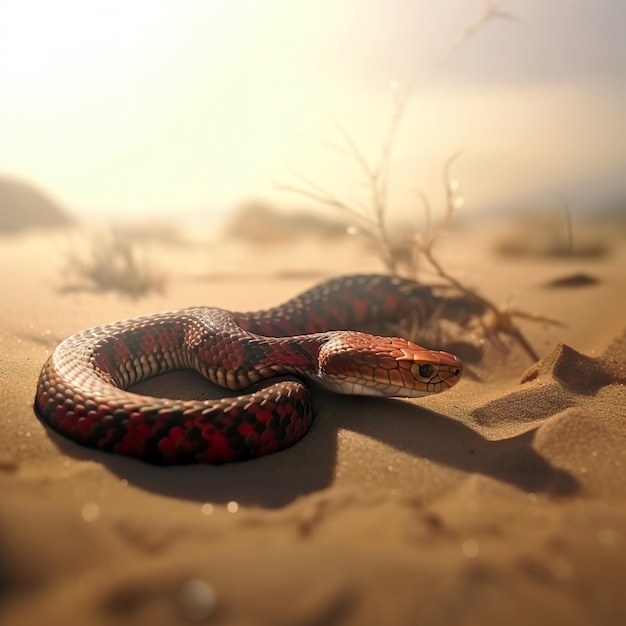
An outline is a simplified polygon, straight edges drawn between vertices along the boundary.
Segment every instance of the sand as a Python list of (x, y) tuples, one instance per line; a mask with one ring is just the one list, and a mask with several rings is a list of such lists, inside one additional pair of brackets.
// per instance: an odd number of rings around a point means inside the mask
[[(31, 410), (39, 370), (57, 342), (73, 332), (106, 321), (197, 304), (248, 310), (276, 304), (328, 276), (381, 269), (377, 259), (356, 243), (315, 239), (266, 247), (235, 243), (156, 248), (155, 260), (168, 270), (168, 291), (133, 300), (116, 294), (62, 292), (64, 253), (76, 235), (24, 233), (0, 239), (0, 397), (2, 432), (0, 443), (0, 622), (5, 626), (139, 624), (155, 626), (195, 623), (251, 625), (510, 624), (626, 624), (626, 269), (625, 238), (610, 232), (611, 254), (597, 258), (495, 257), (489, 234), (452, 233), (440, 250), (447, 269), (497, 302), (513, 299), (520, 308), (560, 320), (564, 325), (519, 321), (541, 359), (537, 363), (507, 341), (508, 351), (490, 348), (484, 361), (467, 363), (466, 378), (449, 393), (420, 400), (385, 400), (343, 397), (315, 390), (316, 420), (304, 439), (289, 450), (249, 462), (219, 466), (161, 468), (79, 447), (45, 428)], [(147, 391), (189, 397), (214, 394), (195, 376), (183, 372), (144, 384)], [(557, 286), (548, 283), (582, 273), (593, 280)]]

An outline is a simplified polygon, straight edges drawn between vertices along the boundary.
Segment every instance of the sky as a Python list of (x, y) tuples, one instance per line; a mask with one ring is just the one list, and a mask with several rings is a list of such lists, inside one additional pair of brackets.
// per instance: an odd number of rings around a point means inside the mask
[[(482, 0), (111, 0), (1, 0), (0, 5), (0, 174), (36, 184), (76, 215), (90, 217), (219, 216), (254, 198), (287, 207), (305, 204), (305, 198), (277, 190), (274, 182), (294, 184), (300, 174), (344, 198), (367, 199), (357, 163), (327, 146), (342, 141), (333, 120), (350, 133), (366, 161), (377, 163), (392, 109), (393, 85), (403, 87), (422, 74), (481, 16), (487, 4)], [(491, 21), (430, 78), (417, 84), (409, 99), (392, 154), (390, 176), (390, 211), (399, 216), (416, 209), (415, 190), (424, 192), (435, 207), (442, 203), (442, 167), (448, 157), (463, 150), (453, 169), (468, 207), (547, 207), (563, 196), (574, 209), (598, 207), (625, 198), (626, 132), (626, 3), (615, 0), (508, 0), (501, 8), (517, 18)]]

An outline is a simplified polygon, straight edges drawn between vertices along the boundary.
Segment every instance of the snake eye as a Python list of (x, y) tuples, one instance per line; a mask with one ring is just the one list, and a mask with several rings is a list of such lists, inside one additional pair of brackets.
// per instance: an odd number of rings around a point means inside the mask
[(432, 364), (426, 363), (424, 364), (419, 365), (419, 373), (420, 377), (425, 378), (430, 378), (434, 372), (434, 368)]

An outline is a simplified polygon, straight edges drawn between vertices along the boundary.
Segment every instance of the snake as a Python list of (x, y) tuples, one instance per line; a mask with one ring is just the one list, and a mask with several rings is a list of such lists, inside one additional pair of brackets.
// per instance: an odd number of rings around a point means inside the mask
[[(429, 287), (411, 280), (385, 275), (360, 275), (331, 278), (281, 305), (256, 312), (240, 313), (212, 307), (192, 307), (104, 324), (71, 335), (53, 350), (40, 373), (34, 404), (38, 417), (55, 431), (81, 445), (159, 465), (200, 463), (219, 464), (263, 456), (291, 446), (303, 437), (314, 420), (310, 387), (320, 386), (343, 394), (386, 397), (420, 397), (447, 391), (461, 379), (464, 367), (458, 357), (446, 352), (426, 349), (404, 338), (369, 334), (353, 328), (412, 316), (424, 324), (437, 308), (437, 298)], [(214, 384), (242, 394), (207, 400), (179, 400), (142, 395), (129, 389), (140, 381), (179, 369), (194, 369)]]

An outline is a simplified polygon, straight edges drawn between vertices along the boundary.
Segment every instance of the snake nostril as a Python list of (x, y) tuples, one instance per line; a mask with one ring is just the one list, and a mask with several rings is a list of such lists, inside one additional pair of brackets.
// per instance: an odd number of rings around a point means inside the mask
[(456, 369), (454, 372), (454, 375), (457, 376), (459, 375), (460, 371), (460, 369)]

